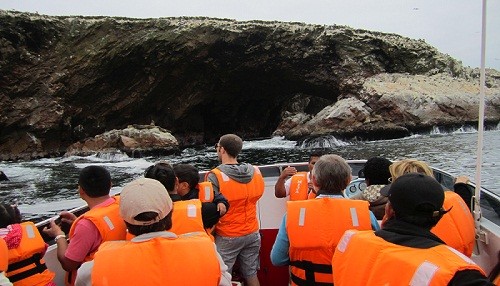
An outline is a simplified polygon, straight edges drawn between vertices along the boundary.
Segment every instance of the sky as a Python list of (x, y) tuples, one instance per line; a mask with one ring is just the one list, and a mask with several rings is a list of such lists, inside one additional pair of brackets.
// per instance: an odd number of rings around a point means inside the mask
[[(439, 50), (461, 61), (465, 66), (479, 67), (481, 56), (481, 20), (482, 0), (303, 0), (174, 0), (0, 0), (0, 9), (52, 15), (115, 16), (138, 18), (150, 18), (188, 16), (201, 16), (234, 19), (243, 21), (252, 20), (261, 20), (310, 23), (308, 24), (345, 25), (354, 28), (398, 34), (415, 39), (422, 39)], [(500, 71), (500, 0), (489, 0), (487, 4), (486, 66)]]

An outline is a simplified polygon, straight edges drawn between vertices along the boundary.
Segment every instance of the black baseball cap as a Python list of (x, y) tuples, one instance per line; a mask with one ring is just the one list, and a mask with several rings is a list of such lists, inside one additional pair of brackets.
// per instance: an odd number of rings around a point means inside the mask
[(443, 214), (444, 190), (441, 184), (432, 177), (419, 173), (408, 173), (396, 179), (386, 190), (388, 189), (388, 198), (397, 216), (437, 217)]

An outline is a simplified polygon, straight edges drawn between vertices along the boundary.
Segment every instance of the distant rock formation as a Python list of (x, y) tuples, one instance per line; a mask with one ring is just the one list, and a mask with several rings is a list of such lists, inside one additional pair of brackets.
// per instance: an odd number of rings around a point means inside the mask
[(83, 142), (78, 142), (71, 145), (64, 156), (75, 156), (73, 155), (86, 156), (101, 152), (110, 152), (121, 151), (126, 153), (132, 157), (141, 157), (145, 155), (156, 154), (170, 154), (179, 151), (177, 140), (165, 129), (152, 125), (132, 125), (122, 130), (112, 130), (88, 139)]
[[(294, 139), (328, 134), (365, 138), (376, 136), (383, 138), (400, 136), (437, 125), (453, 125), (477, 121), (477, 97), (478, 73), (420, 40), (414, 40), (397, 35), (353, 29), (347, 27), (259, 21), (240, 22), (225, 19), (189, 18), (134, 19), (103, 17), (56, 17), (0, 10), (0, 160), (10, 160), (63, 155), (68, 147), (96, 144), (95, 136), (111, 130), (121, 130), (132, 124), (155, 124), (169, 130), (181, 147), (214, 142), (223, 133), (236, 133), (247, 139), (278, 134)], [(499, 122), (499, 72), (488, 70), (488, 122)], [(135, 142), (120, 137), (120, 144), (137, 147)]]

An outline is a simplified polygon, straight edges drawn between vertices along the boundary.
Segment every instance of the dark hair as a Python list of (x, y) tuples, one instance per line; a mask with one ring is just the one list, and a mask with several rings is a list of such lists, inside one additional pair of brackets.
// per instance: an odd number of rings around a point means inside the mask
[(363, 168), (364, 178), (368, 180), (369, 185), (384, 185), (388, 184), (388, 179), (392, 177), (389, 169), (389, 167), (392, 163), (391, 161), (385, 158), (379, 157), (373, 157), (368, 159), (365, 164)]
[(230, 156), (236, 158), (241, 151), (242, 149), (243, 143), (242, 139), (238, 136), (234, 134), (227, 134), (220, 137), (219, 142), (220, 146), (222, 146)]
[(178, 164), (173, 166), (174, 172), (179, 181), (179, 183), (183, 182), (187, 182), (189, 186), (190, 190), (196, 187), (200, 179), (198, 169), (192, 165), (188, 164)]
[[(172, 211), (166, 216), (157, 222), (150, 225), (134, 225), (129, 223), (125, 221), (126, 227), (127, 225), (128, 232), (135, 236), (140, 235), (146, 233), (161, 231), (170, 230), (172, 227)], [(158, 213), (154, 212), (144, 212), (134, 217), (135, 220), (142, 221), (148, 221), (152, 220), (158, 216)]]
[(324, 152), (320, 150), (316, 150), (312, 151), (309, 155), (309, 163), (312, 159), (312, 158), (316, 157), (320, 157), (325, 154), (324, 153)]
[(0, 228), (4, 228), (8, 226), (8, 225), (21, 223), (21, 215), (19, 210), (17, 206), (13, 206), (9, 204), (2, 203), (1, 205), (0, 203)]
[(100, 166), (87, 166), (80, 171), (79, 179), (78, 183), (79, 185), (89, 197), (94, 198), (101, 197), (109, 194), (111, 187), (111, 177), (109, 172), (104, 167)]
[(147, 168), (145, 172), (145, 178), (149, 178), (157, 180), (166, 188), (168, 192), (174, 191), (175, 186), (176, 176), (172, 167), (168, 162), (159, 162)]

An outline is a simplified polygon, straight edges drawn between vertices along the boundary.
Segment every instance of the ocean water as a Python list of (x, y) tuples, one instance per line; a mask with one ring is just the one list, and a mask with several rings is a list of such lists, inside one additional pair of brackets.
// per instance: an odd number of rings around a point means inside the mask
[[(101, 154), (85, 157), (63, 157), (20, 162), (0, 162), (0, 169), (9, 177), (9, 181), (0, 182), (0, 196), (2, 202), (18, 203), (22, 212), (29, 217), (56, 215), (55, 209), (67, 209), (81, 205), (82, 201), (78, 198), (77, 189), (78, 172), (84, 167), (94, 164), (105, 166), (111, 172), (113, 184), (112, 193), (119, 192), (124, 184), (143, 175), (144, 170), (158, 160), (167, 160), (173, 163), (190, 163), (202, 170), (207, 170), (218, 165), (216, 153), (213, 146), (184, 149), (181, 154), (161, 157), (131, 158), (121, 153)], [(276, 163), (307, 161), (310, 150), (320, 148), (327, 152), (337, 154), (346, 159), (367, 159), (374, 156), (382, 156), (392, 160), (411, 158), (422, 160), (433, 166), (449, 172), (454, 175), (467, 175), (474, 181), (476, 168), (477, 132), (472, 128), (461, 128), (452, 132), (442, 133), (436, 128), (430, 134), (416, 135), (404, 138), (390, 140), (345, 142), (330, 136), (312, 139), (304, 142), (289, 141), (279, 137), (256, 141), (245, 141), (239, 161), (260, 165)], [(500, 131), (500, 130), (485, 131), (484, 138), (483, 159), (480, 185), (500, 194)], [(37, 214), (31, 213), (34, 208)]]

